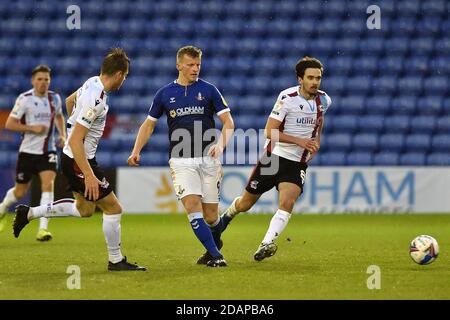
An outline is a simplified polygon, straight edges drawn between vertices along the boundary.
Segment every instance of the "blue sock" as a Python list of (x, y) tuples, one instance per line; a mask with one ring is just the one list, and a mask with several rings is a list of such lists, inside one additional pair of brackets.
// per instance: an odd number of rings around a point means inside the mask
[(220, 217), (219, 218), (215, 223), (215, 225), (210, 225), (209, 227), (211, 231), (214, 241), (219, 250), (222, 245), (221, 244), (221, 235), (223, 227), (222, 220)]
[(196, 236), (200, 241), (203, 245), (213, 257), (222, 257), (222, 255), (218, 249), (214, 241), (211, 231), (209, 227), (204, 220), (201, 212), (197, 212), (188, 214), (188, 218), (190, 222), (192, 228)]

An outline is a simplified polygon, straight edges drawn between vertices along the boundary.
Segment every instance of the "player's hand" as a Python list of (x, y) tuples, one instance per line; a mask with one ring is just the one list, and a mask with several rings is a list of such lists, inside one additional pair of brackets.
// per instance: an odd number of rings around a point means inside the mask
[(208, 153), (207, 155), (213, 158), (217, 158), (221, 156), (223, 152), (223, 147), (220, 146), (216, 144), (217, 145), (213, 145), (208, 151)]
[(128, 159), (127, 162), (128, 166), (139, 166), (140, 159), (140, 155), (138, 154), (131, 154)]
[(33, 125), (32, 127), (31, 125), (31, 130), (33, 133), (40, 134), (45, 134), (47, 132), (48, 128), (44, 125)]
[(90, 176), (85, 176), (85, 190), (84, 197), (89, 200), (92, 201), (96, 201), (99, 197), (99, 185), (103, 184), (102, 183), (95, 175), (88, 175)]
[(310, 152), (308, 157), (307, 162), (311, 161), (317, 153), (320, 148), (320, 142), (318, 141), (316, 141), (316, 143), (318, 147), (316, 151), (314, 152)]
[(299, 139), (298, 145), (303, 148), (307, 150), (311, 153), (315, 153), (314, 154), (319, 150), (319, 146), (318, 142), (314, 139), (309, 138), (305, 138), (303, 139)]

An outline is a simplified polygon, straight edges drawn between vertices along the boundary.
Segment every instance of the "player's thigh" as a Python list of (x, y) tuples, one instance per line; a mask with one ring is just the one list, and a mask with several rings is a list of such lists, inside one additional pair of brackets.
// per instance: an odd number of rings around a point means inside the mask
[(223, 177), (223, 169), (221, 164), (219, 160), (208, 157), (205, 157), (204, 161), (200, 166), (202, 182), (202, 202), (209, 204), (218, 204), (220, 199), (220, 190), (221, 184)]
[(87, 200), (84, 196), (84, 195), (77, 192), (73, 192), (73, 195), (75, 199), (76, 203), (76, 207), (82, 217), (90, 217), (95, 212), (96, 204), (97, 203)]
[(192, 159), (173, 158), (169, 160), (170, 170), (171, 175), (175, 192), (178, 200), (182, 199), (187, 196), (194, 195), (201, 196), (202, 192), (201, 177), (196, 165), (193, 163)]
[(37, 160), (36, 155), (25, 153), (20, 152), (18, 155), (16, 167), (16, 183), (21, 184), (27, 184), (31, 181), (32, 177), (36, 172), (36, 166)]
[(119, 201), (114, 192), (112, 192), (108, 194), (108, 195), (101, 199), (96, 202), (97, 206), (106, 214), (118, 214), (122, 213), (122, 207)]
[(279, 197), (279, 207), (280, 209), (288, 212), (292, 212), (294, 206), (296, 201), (300, 195), (302, 191), (301, 187), (299, 185), (289, 182), (282, 182), (278, 185)]
[(52, 170), (47, 170), (39, 172), (39, 175), (41, 183), (41, 191), (44, 192), (53, 192), (54, 181), (56, 177), (56, 172)]

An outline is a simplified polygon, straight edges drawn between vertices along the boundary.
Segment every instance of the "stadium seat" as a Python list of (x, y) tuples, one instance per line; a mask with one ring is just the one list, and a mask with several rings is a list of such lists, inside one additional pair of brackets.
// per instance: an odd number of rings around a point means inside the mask
[(399, 115), (397, 116), (391, 116), (387, 118), (386, 117), (385, 126), (385, 130), (386, 132), (407, 133), (409, 130), (410, 124), (410, 120), (409, 116)]
[(324, 136), (325, 140), (327, 141), (323, 143), (328, 145), (328, 147), (332, 146), (333, 150), (341, 152), (350, 150), (351, 148), (352, 141), (351, 136), (350, 134), (346, 134), (340, 133), (341, 134), (336, 134)]
[(351, 115), (345, 115), (341, 116), (331, 116), (326, 119), (326, 123), (325, 126), (327, 126), (331, 122), (334, 129), (334, 132), (343, 133), (352, 133), (357, 131), (357, 116)]
[(435, 152), (437, 153), (432, 153), (427, 156), (427, 165), (438, 166), (450, 166), (450, 153), (440, 152)]
[(450, 154), (450, 140), (448, 135), (446, 134), (439, 134), (433, 136), (431, 144), (431, 149), (435, 152), (449, 152)]
[(399, 154), (396, 152), (381, 152), (376, 154), (375, 153), (373, 160), (373, 164), (379, 166), (397, 166), (399, 163)]
[(419, 151), (424, 152), (424, 153), (428, 151), (431, 145), (431, 139), (429, 135), (427, 134), (411, 134), (406, 137), (406, 138), (405, 142), (406, 150), (411, 151)]
[(321, 165), (326, 166), (342, 166), (346, 165), (346, 156), (347, 156), (345, 152), (327, 152), (321, 154), (321, 160), (320, 158)]
[(374, 134), (371, 134), (363, 133), (361, 134), (357, 134), (353, 136), (352, 147), (353, 151), (361, 151), (372, 152), (376, 152), (378, 147), (378, 135)]
[(402, 134), (382, 134), (379, 139), (379, 148), (382, 150), (386, 152), (400, 152), (404, 149), (405, 143), (405, 136)]
[(436, 117), (430, 115), (426, 115), (424, 116), (418, 116), (410, 118), (411, 120), (410, 125), (411, 123), (411, 132), (420, 133), (426, 133), (430, 134), (431, 133), (435, 130), (436, 126)]
[(371, 152), (353, 152), (347, 155), (347, 165), (354, 166), (368, 166), (372, 165), (373, 161), (373, 156)]
[(370, 133), (376, 136), (377, 135), (382, 132), (384, 125), (384, 118), (383, 116), (375, 115), (365, 115), (367, 116), (362, 116), (358, 117), (358, 130), (363, 133)]
[(426, 164), (426, 154), (422, 153), (414, 152), (410, 152), (400, 155), (400, 159), (399, 164), (405, 166), (422, 166)]

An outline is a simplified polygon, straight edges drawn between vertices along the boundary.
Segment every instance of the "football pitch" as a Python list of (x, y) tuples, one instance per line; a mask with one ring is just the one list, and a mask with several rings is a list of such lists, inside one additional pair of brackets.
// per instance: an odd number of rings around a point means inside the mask
[[(229, 265), (225, 268), (211, 268), (194, 264), (204, 250), (194, 236), (185, 215), (124, 215), (122, 219), (122, 251), (130, 260), (148, 268), (147, 272), (108, 272), (106, 247), (101, 225), (101, 214), (85, 219), (68, 218), (51, 220), (50, 227), (55, 239), (47, 243), (39, 243), (34, 239), (38, 222), (34, 221), (23, 230), (19, 239), (14, 238), (10, 227), (13, 216), (9, 214), (6, 229), (0, 235), (0, 299), (159, 299), (182, 300), (237, 299), (241, 300), (356, 299), (450, 299), (450, 215), (295, 215), (278, 241), (278, 251), (276, 255), (261, 262), (253, 261), (253, 254), (264, 235), (272, 215), (242, 214), (235, 219), (223, 235), (224, 245), (222, 252)], [(409, 242), (419, 234), (429, 234), (436, 238), (440, 246), (440, 255), (432, 264), (423, 266), (415, 264), (409, 256)], [(74, 275), (67, 272), (69, 266), (79, 266), (81, 289), (68, 289), (67, 283)], [(380, 289), (368, 289), (367, 282), (372, 283), (375, 275), (369, 266), (379, 266)]]

